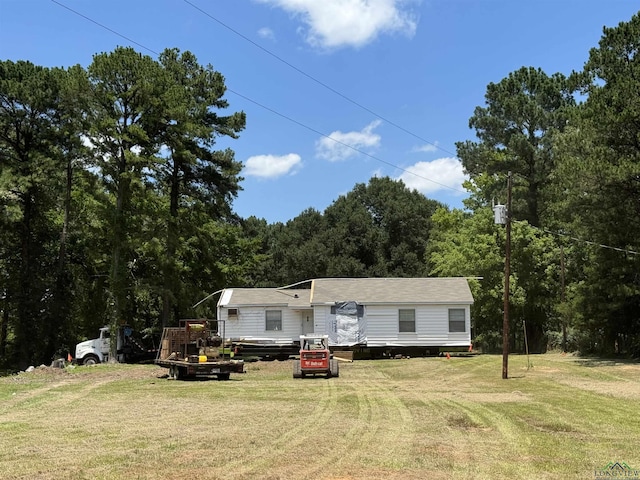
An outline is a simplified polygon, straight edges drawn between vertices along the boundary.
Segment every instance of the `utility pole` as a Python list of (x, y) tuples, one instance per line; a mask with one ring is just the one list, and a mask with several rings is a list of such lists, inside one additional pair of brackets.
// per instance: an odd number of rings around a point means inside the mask
[(503, 354), (502, 379), (508, 379), (508, 366), (509, 344), (509, 308), (510, 286), (509, 287), (510, 271), (511, 243), (511, 214), (512, 192), (512, 175), (510, 171), (508, 172), (507, 195), (506, 228), (505, 268), (504, 295), (503, 338)]
[(506, 226), (505, 268), (504, 291), (504, 305), (503, 310), (504, 314), (503, 321), (503, 354), (502, 379), (508, 379), (508, 365), (509, 343), (509, 305), (510, 289), (509, 285), (510, 273), (511, 241), (511, 214), (512, 192), (512, 174), (509, 170), (508, 174), (507, 193), (507, 206), (498, 204), (493, 206), (494, 214), (494, 223)]
[(563, 352), (567, 352), (567, 342), (566, 307), (565, 303), (566, 299), (565, 276), (565, 259), (563, 246), (561, 243), (560, 247), (561, 259), (561, 302), (563, 306), (562, 319), (562, 346)]

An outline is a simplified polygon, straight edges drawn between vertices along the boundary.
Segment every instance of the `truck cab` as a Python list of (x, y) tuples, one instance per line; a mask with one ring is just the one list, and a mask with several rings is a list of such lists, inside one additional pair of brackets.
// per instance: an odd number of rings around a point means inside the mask
[(92, 365), (108, 361), (108, 359), (110, 348), (110, 330), (108, 326), (106, 326), (99, 329), (99, 334), (98, 338), (93, 339), (78, 343), (75, 350), (75, 360), (78, 364), (85, 365)]
[(156, 345), (147, 345), (151, 342), (139, 338), (131, 327), (124, 325), (118, 327), (116, 335), (112, 335), (109, 326), (101, 327), (97, 338), (78, 343), (75, 350), (75, 363), (83, 365), (92, 365), (109, 361), (111, 338), (115, 337), (117, 342), (116, 349), (118, 362), (129, 362), (152, 361), (155, 357), (158, 351)]

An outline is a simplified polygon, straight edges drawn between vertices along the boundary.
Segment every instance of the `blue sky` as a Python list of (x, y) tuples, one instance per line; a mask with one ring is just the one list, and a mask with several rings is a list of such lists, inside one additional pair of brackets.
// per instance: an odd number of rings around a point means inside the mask
[[(232, 148), (244, 165), (242, 189), (233, 205), (240, 217), (258, 216), (271, 223), (290, 220), (309, 207), (322, 211), (343, 194), (376, 175), (402, 179), (409, 186), (452, 207), (459, 207), (466, 194), (461, 184), (465, 176), (455, 156), (455, 142), (475, 138), (467, 123), (475, 107), (483, 104), (487, 83), (497, 82), (522, 66), (540, 67), (548, 74), (582, 69), (590, 48), (597, 47), (604, 26), (615, 26), (638, 12), (638, 2), (631, 0), (324, 0), (0, 0), (0, 60), (27, 60), (46, 66), (90, 65), (93, 54), (112, 51), (118, 45), (129, 45), (155, 58), (155, 52), (174, 47), (194, 52), (201, 64), (210, 64), (226, 77), (229, 112), (244, 110), (248, 124), (238, 140), (220, 139), (218, 148)], [(123, 38), (68, 10), (72, 9), (130, 39)]]

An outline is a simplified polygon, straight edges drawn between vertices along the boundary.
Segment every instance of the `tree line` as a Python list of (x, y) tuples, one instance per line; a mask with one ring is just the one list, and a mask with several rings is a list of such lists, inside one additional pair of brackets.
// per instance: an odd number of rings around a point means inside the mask
[(216, 149), (219, 137), (237, 139), (245, 126), (245, 112), (226, 113), (224, 77), (211, 66), (202, 66), (191, 53), (168, 48), (155, 60), (126, 47), (95, 55), (89, 67), (45, 68), (26, 61), (0, 61), (0, 361), (9, 368), (44, 362), (72, 350), (77, 340), (93, 335), (99, 325), (127, 323), (142, 331), (155, 331), (184, 317), (215, 316), (214, 301), (191, 307), (212, 291), (229, 286), (281, 286), (312, 278), (342, 276), (367, 277), (469, 276), (475, 300), (472, 312), (474, 342), (488, 351), (500, 347), (504, 274), (505, 230), (493, 223), (492, 203), (506, 200), (506, 173), (513, 173), (511, 298), (512, 349), (523, 350), (525, 336), (531, 351), (543, 351), (549, 346), (586, 352), (640, 355), (640, 227), (640, 61), (636, 56), (640, 42), (640, 15), (604, 31), (581, 72), (547, 74), (538, 68), (524, 67), (487, 86), (484, 105), (476, 108), (469, 122), (478, 140), (457, 143), (457, 153), (468, 175), (466, 208), (452, 210), (391, 178), (373, 178), (336, 199), (323, 213), (310, 208), (286, 223), (269, 224), (263, 219), (237, 217), (232, 202), (241, 190), (241, 165), (231, 149)]
[(167, 325), (210, 290), (212, 284), (240, 281), (242, 267), (253, 260), (254, 241), (244, 240), (230, 206), (239, 189), (241, 166), (230, 149), (215, 150), (216, 140), (221, 137), (236, 138), (246, 125), (244, 112), (224, 113), (226, 107), (224, 77), (210, 66), (201, 66), (191, 53), (167, 48), (156, 61), (129, 48), (118, 48), (111, 53), (96, 54), (87, 69), (76, 66), (66, 69), (41, 67), (26, 61), (0, 62), (0, 223), (0, 295), (2, 314), (0, 329), (0, 356), (8, 364), (22, 365), (44, 361), (61, 352), (72, 351), (76, 340), (95, 331), (97, 325), (128, 322), (142, 329)]
[(506, 176), (510, 170), (514, 176), (512, 219), (514, 223), (513, 290), (510, 301), (512, 315), (513, 347), (522, 347), (525, 333), (534, 351), (542, 351), (548, 344), (591, 353), (621, 353), (640, 356), (640, 177), (640, 55), (640, 17), (637, 13), (630, 21), (604, 30), (598, 46), (591, 49), (583, 70), (566, 76), (558, 73), (549, 76), (540, 69), (521, 68), (499, 82), (488, 84), (484, 107), (477, 107), (469, 122), (479, 140), (457, 143), (458, 155), (470, 176), (468, 212), (438, 212), (433, 219), (437, 234), (429, 253), (430, 270), (435, 274), (476, 274), (484, 278), (473, 288), (478, 304), (475, 311), (477, 340), (490, 346), (498, 343), (500, 281), (495, 274), (503, 257), (504, 231), (496, 236), (488, 207), (495, 198), (505, 200)]

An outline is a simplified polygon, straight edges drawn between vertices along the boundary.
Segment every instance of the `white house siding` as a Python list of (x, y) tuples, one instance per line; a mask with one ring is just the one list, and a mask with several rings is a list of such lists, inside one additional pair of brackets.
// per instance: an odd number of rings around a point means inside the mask
[[(471, 343), (470, 330), (470, 306), (450, 304), (434, 305), (365, 305), (364, 314), (367, 320), (367, 345), (371, 347), (398, 346), (421, 346), (444, 347), (467, 346)], [(226, 320), (226, 338), (273, 339), (279, 342), (297, 341), (301, 332), (301, 310), (284, 306), (262, 307), (248, 306), (244, 307), (240, 306), (238, 310), (239, 316), (235, 319), (228, 320), (227, 308), (219, 308), (220, 319)], [(314, 305), (313, 310), (314, 331), (318, 334), (324, 334), (326, 325), (330, 318), (331, 305)], [(398, 313), (399, 309), (415, 309), (416, 333), (399, 333)], [(465, 308), (465, 332), (449, 333), (448, 308)], [(282, 310), (282, 331), (266, 331), (266, 310), (267, 310)]]
[(314, 313), (314, 328), (316, 334), (325, 334), (325, 326), (329, 320), (331, 305), (317, 305), (313, 307)]
[[(465, 305), (366, 305), (364, 313), (367, 320), (367, 346), (373, 347), (394, 346), (466, 346), (470, 344), (470, 307)], [(449, 327), (448, 312), (449, 308), (465, 308), (465, 332), (455, 333), (449, 333)], [(398, 309), (415, 309), (416, 333), (399, 332)], [(324, 333), (326, 323), (330, 314), (330, 306), (315, 306), (315, 323), (316, 333)]]
[[(299, 310), (293, 310), (286, 306), (260, 307), (238, 307), (238, 317), (229, 319), (227, 308), (219, 308), (220, 319), (225, 321), (225, 337), (230, 338), (261, 339), (272, 339), (283, 343), (298, 341), (301, 330), (301, 314)], [(282, 330), (266, 330), (266, 310), (278, 310), (282, 311)]]

